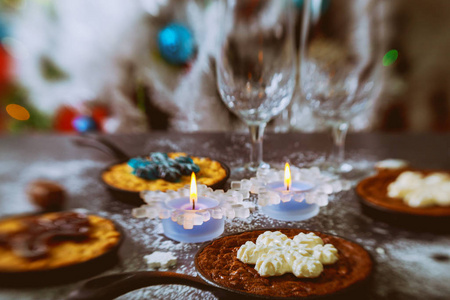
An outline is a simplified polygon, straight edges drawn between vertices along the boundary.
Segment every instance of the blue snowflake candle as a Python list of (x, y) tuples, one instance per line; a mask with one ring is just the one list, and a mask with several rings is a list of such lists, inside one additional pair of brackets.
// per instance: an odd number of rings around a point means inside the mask
[(176, 241), (190, 243), (196, 243), (203, 242), (214, 239), (223, 233), (225, 218), (231, 219), (236, 218), (248, 218), (250, 215), (250, 209), (255, 206), (249, 201), (243, 201), (244, 195), (239, 192), (230, 190), (226, 192), (219, 190), (214, 191), (205, 185), (197, 185), (194, 173), (192, 173), (191, 181), (191, 185), (176, 191), (160, 192), (162, 191), (147, 191), (141, 192), (141, 196), (146, 204), (132, 210), (132, 215), (137, 218), (148, 218), (152, 219), (157, 218), (161, 219), (165, 236)]
[[(261, 207), (263, 212), (268, 216), (274, 219), (286, 221), (300, 221), (308, 219), (317, 215), (319, 211), (318, 203), (305, 201), (307, 193), (315, 189), (315, 185), (306, 181), (292, 181), (289, 164), (286, 163), (285, 170), (284, 181), (274, 181), (266, 184), (266, 189), (269, 193), (269, 199), (270, 197), (270, 192), (275, 197), (281, 199), (277, 205), (266, 205)], [(326, 197), (326, 193), (321, 195)]]
[(191, 32), (185, 25), (177, 23), (172, 23), (160, 30), (158, 37), (158, 45), (161, 56), (168, 62), (172, 64), (179, 65), (185, 64), (193, 57), (195, 49), (194, 40), (193, 36)]
[(350, 189), (350, 182), (343, 180), (337, 180), (323, 174), (320, 171), (317, 167), (300, 169), (295, 167), (290, 168), (286, 162), (285, 170), (279, 170), (263, 168), (258, 169), (256, 177), (239, 181), (235, 181), (231, 182), (231, 189), (244, 194), (249, 192), (258, 196), (258, 204), (263, 213), (272, 218), (283, 221), (302, 221), (313, 217), (318, 214), (320, 207), (328, 205), (328, 195)]

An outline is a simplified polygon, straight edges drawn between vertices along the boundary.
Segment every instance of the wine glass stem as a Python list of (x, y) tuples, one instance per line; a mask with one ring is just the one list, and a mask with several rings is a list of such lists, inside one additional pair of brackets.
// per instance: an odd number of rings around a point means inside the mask
[(345, 142), (349, 126), (350, 125), (346, 122), (337, 122), (333, 124), (332, 125), (332, 135), (334, 144), (333, 151), (331, 157), (332, 163), (336, 165), (336, 167), (338, 167), (343, 164), (345, 157)]
[(261, 123), (263, 124), (253, 125), (249, 125), (249, 128), (252, 142), (251, 146), (250, 161), (250, 167), (255, 169), (259, 167), (263, 161), (263, 136), (266, 125), (266, 123)]

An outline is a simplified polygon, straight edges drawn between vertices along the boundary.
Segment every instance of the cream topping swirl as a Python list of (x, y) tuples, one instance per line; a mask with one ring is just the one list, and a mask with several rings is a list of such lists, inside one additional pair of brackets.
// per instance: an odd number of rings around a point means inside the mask
[(299, 245), (304, 245), (311, 248), (317, 245), (323, 245), (323, 242), (321, 238), (317, 236), (313, 233), (303, 234), (305, 233), (301, 233), (296, 236), (293, 239), (294, 242)]
[(317, 260), (313, 258), (309, 257), (303, 257), (296, 260), (295, 260), (292, 266), (292, 273), (297, 277), (314, 278), (319, 277), (323, 270), (323, 265)]
[(324, 265), (334, 264), (338, 259), (337, 250), (332, 244), (326, 244), (324, 245), (318, 245), (314, 246), (312, 256), (315, 259), (319, 261)]
[(276, 246), (274, 245), (282, 246), (284, 241), (288, 240), (288, 237), (284, 234), (278, 231), (273, 232), (269, 231), (267, 231), (257, 237), (256, 245)]

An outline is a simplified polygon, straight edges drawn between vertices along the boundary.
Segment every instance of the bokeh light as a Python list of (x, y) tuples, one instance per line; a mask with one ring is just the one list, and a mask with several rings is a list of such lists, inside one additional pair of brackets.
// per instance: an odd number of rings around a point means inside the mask
[(385, 54), (383, 58), (383, 65), (385, 66), (389, 66), (391, 65), (397, 60), (398, 56), (398, 51), (394, 49), (392, 49)]
[(10, 104), (6, 106), (6, 110), (8, 114), (8, 115), (17, 120), (24, 121), (28, 120), (30, 118), (30, 114), (27, 109), (19, 105), (15, 104)]

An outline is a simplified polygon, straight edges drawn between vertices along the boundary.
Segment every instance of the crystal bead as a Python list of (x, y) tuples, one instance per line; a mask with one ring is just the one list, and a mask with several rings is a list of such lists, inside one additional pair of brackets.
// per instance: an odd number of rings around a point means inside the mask
[(241, 188), (241, 182), (239, 181), (232, 181), (231, 184), (231, 189), (236, 190), (240, 190)]
[(200, 194), (206, 193), (204, 192), (208, 190), (208, 187), (206, 185), (202, 184), (198, 184), (197, 187), (197, 192)]
[(340, 180), (334, 180), (336, 181), (332, 181), (331, 184), (334, 193), (338, 193), (338, 192), (342, 191), (342, 185)]
[(133, 208), (132, 211), (132, 216), (136, 218), (146, 218), (147, 216), (147, 209), (146, 211), (145, 207), (141, 207), (137, 208)]
[(305, 193), (305, 199), (306, 203), (310, 204), (314, 204), (316, 200), (316, 193), (312, 193), (312, 192), (310, 193)]
[(224, 194), (225, 193), (224, 190), (215, 190), (214, 192), (213, 190), (213, 195), (218, 196), (220, 196)]
[(328, 205), (328, 195), (324, 193), (320, 193), (316, 194), (316, 202), (318, 206), (324, 206)]
[(303, 193), (297, 193), (293, 195), (293, 197), (294, 201), (299, 202), (301, 202), (305, 200), (305, 194)]
[(247, 179), (243, 179), (242, 181), (241, 179), (241, 190), (250, 190), (251, 186), (251, 181)]
[(193, 219), (194, 225), (197, 225), (198, 226), (203, 224), (204, 220), (202, 215), (197, 213), (193, 215), (195, 216), (194, 217)]
[(207, 210), (199, 213), (202, 217), (203, 218), (203, 222), (205, 222), (209, 221), (211, 217), (211, 213)]
[(233, 205), (233, 208), (235, 212), (235, 217), (240, 218), (247, 218), (250, 214), (249, 209), (240, 204), (235, 204), (237, 205)]
[(236, 215), (234, 209), (230, 208), (226, 209), (222, 209), (225, 210), (224, 213), (226, 217), (226, 218), (230, 219), (234, 219)]
[(351, 182), (347, 180), (342, 180), (341, 182), (342, 186), (342, 190), (345, 191), (347, 191), (351, 189)]
[(314, 177), (317, 177), (321, 175), (321, 173), (319, 168), (315, 166), (316, 167), (312, 167), (311, 166), (310, 171)]
[(265, 191), (258, 194), (258, 205), (263, 206), (265, 206), (269, 204), (270, 196), (269, 197), (269, 192)]
[(213, 209), (211, 213), (211, 217), (214, 219), (221, 219), (223, 218), (223, 214), (221, 209), (220, 208), (217, 208)]
[(239, 193), (241, 193), (243, 197), (243, 199), (247, 199), (250, 198), (250, 194), (249, 190), (240, 190)]
[(228, 193), (226, 194), (229, 194), (231, 198), (232, 198), (234, 203), (240, 203), (242, 202), (244, 198), (242, 194), (242, 193), (236, 191), (230, 190), (226, 192)]
[(284, 202), (285, 203), (290, 201), (292, 197), (293, 196), (289, 193), (285, 193), (281, 194), (280, 198), (281, 202)]
[(253, 212), (254, 211), (256, 206), (255, 203), (249, 201), (245, 201), (241, 204), (249, 210), (249, 212)]
[(272, 172), (272, 170), (267, 168), (260, 168), (257, 170), (256, 177), (257, 178), (262, 180), (266, 180), (268, 175)]
[[(166, 209), (160, 209), (159, 214), (159, 218), (162, 219), (166, 219), (170, 217), (171, 215), (170, 211)], [(154, 210), (155, 214), (159, 211), (156, 209)]]
[(179, 198), (181, 197), (179, 193), (177, 192), (179, 191), (177, 191), (170, 190), (166, 192), (167, 197), (171, 199)]
[(184, 214), (182, 213), (178, 215), (177, 218), (177, 224), (182, 225), (184, 224)]
[(189, 197), (190, 195), (190, 189), (183, 188), (178, 191), (181, 198), (182, 197)]
[(186, 229), (193, 229), (194, 224), (194, 220), (195, 214), (191, 213), (185, 213), (183, 223), (183, 228)]
[(279, 204), (281, 199), (280, 200), (280, 195), (278, 193), (274, 192), (268, 192), (269, 196), (269, 204), (275, 205), (273, 204)]
[(178, 214), (180, 214), (176, 211), (173, 211), (171, 215), (171, 219), (173, 222), (177, 222), (178, 218)]
[(333, 189), (332, 185), (328, 184), (329, 183), (326, 183), (322, 184), (319, 188), (319, 190), (327, 194), (331, 194), (333, 193)]

